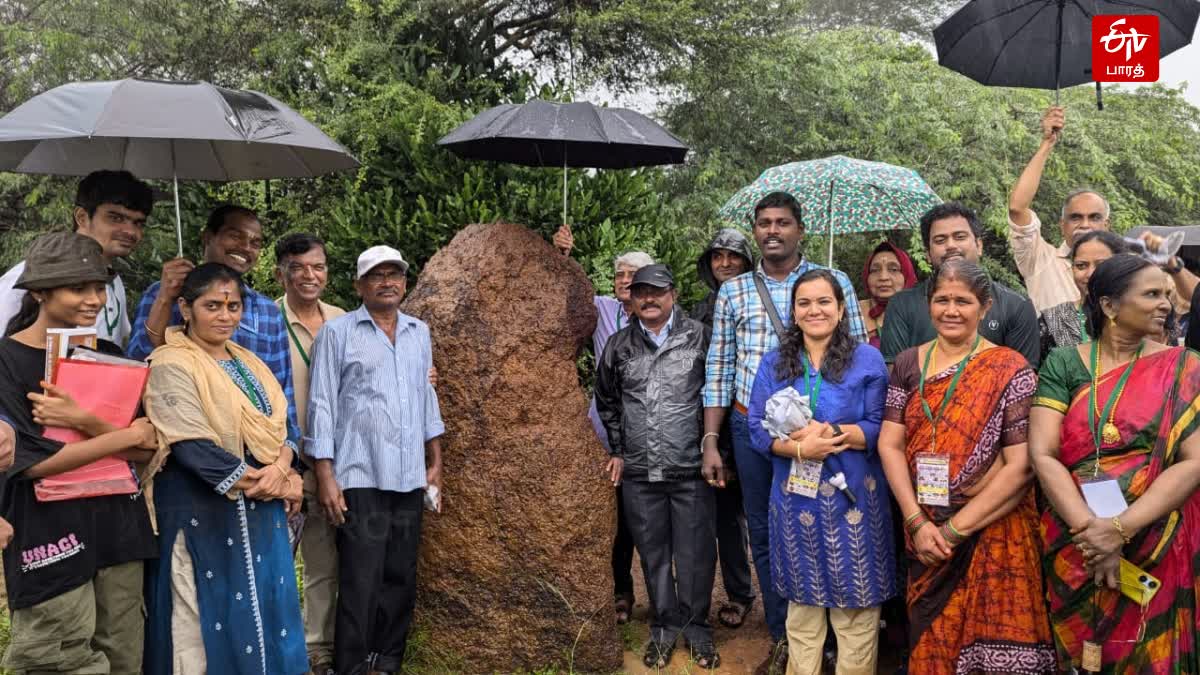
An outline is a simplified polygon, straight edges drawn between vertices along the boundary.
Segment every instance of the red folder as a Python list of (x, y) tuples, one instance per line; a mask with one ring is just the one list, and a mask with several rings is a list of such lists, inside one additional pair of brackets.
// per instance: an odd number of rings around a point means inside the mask
[[(62, 359), (58, 365), (54, 383), (64, 390), (84, 409), (119, 428), (126, 428), (131, 424), (137, 411), (149, 374), (149, 368), (69, 359)], [(138, 492), (138, 483), (128, 462), (114, 457), (107, 457), (76, 469), (39, 480), (35, 486), (35, 493), (38, 501), (53, 501), (119, 494), (132, 494)], [(43, 433), (44, 437), (66, 443), (83, 441), (87, 437), (73, 429), (47, 427)]]

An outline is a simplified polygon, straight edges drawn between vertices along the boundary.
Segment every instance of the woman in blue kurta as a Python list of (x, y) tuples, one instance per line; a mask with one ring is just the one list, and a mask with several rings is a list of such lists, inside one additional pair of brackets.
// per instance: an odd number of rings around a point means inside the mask
[(231, 340), (241, 316), (240, 276), (220, 263), (197, 266), (185, 279), (179, 303), (186, 319), (183, 328), (168, 328), (163, 346), (154, 351), (144, 405), (160, 436), (160, 450), (152, 464), (154, 501), (159, 531), (159, 559), (148, 575), (145, 668), (147, 673), (299, 675), (308, 668), (293, 560), (288, 540), (287, 513), (298, 508), (301, 497), (300, 479), (291, 466), (296, 439), (287, 439), (286, 397), (266, 364)]
[[(748, 410), (753, 449), (775, 458), (769, 517), (771, 568), (776, 590), (788, 599), (789, 673), (818, 674), (829, 619), (838, 641), (838, 675), (876, 672), (880, 605), (897, 592), (888, 486), (875, 447), (883, 415), (888, 377), (881, 353), (871, 346), (857, 343), (850, 335), (845, 317), (845, 301), (840, 285), (826, 269), (808, 271), (798, 279), (792, 295), (794, 325), (784, 335), (779, 348), (765, 356), (758, 370)], [(815, 420), (785, 440), (773, 438), (762, 425), (768, 399), (790, 386), (809, 398)]]

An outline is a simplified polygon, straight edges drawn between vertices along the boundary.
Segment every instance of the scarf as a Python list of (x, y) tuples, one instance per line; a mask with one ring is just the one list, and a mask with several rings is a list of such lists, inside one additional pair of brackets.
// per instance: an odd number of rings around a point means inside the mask
[[(146, 413), (158, 432), (158, 450), (143, 475), (143, 482), (149, 481), (165, 462), (172, 444), (187, 440), (208, 440), (243, 460), (246, 447), (257, 461), (265, 465), (275, 462), (287, 435), (287, 402), (281, 387), (268, 367), (254, 353), (231, 341), (227, 341), (224, 348), (263, 386), (272, 411), (269, 417), (261, 412), (221, 366), (178, 327), (167, 329), (164, 344), (150, 355), (150, 375), (144, 399)], [(226, 495), (233, 500), (237, 495), (232, 491)]]
[[(914, 266), (911, 259), (905, 251), (886, 241), (878, 245), (867, 259), (865, 263), (862, 275), (863, 289), (869, 294), (868, 278), (870, 274), (870, 268), (874, 257), (881, 252), (888, 251), (892, 252), (898, 259), (903, 277), (903, 289), (907, 289), (916, 285), (917, 279)], [(868, 314), (871, 319), (877, 319), (885, 313), (887, 305), (890, 299), (880, 300), (873, 297)]]

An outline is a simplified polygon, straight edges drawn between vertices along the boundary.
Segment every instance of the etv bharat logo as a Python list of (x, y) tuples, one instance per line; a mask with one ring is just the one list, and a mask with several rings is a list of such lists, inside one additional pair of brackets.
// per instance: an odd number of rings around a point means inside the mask
[(1159, 79), (1159, 17), (1155, 15), (1095, 15), (1092, 21), (1092, 68), (1093, 80), (1100, 82), (1153, 82)]

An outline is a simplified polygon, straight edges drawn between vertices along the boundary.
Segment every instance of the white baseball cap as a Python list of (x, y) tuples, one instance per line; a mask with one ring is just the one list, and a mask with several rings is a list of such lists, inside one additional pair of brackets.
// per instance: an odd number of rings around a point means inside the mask
[(370, 247), (358, 257), (356, 279), (360, 279), (374, 268), (385, 263), (392, 263), (399, 266), (402, 273), (406, 274), (409, 266), (399, 251), (391, 247), (383, 245)]

